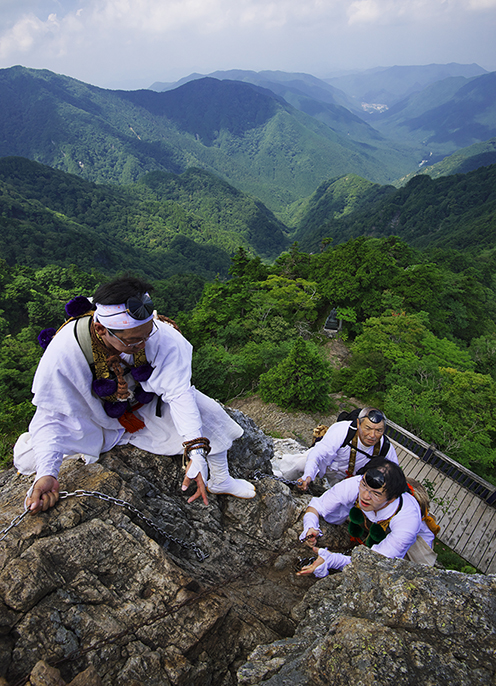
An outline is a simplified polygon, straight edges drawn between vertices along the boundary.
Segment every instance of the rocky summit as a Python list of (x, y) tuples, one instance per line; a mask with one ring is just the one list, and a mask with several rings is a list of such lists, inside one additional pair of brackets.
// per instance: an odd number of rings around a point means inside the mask
[[(207, 507), (200, 500), (188, 505), (182, 489), (182, 457), (161, 457), (124, 445), (102, 456), (98, 463), (87, 466), (80, 460), (66, 460), (60, 475), (61, 490), (69, 493), (49, 512), (23, 518), (0, 542), (0, 684), (116, 686), (158, 685), (162, 686), (307, 685), (335, 684), (465, 686), (496, 684), (496, 588), (495, 577), (471, 576), (384, 558), (363, 548), (354, 550), (352, 564), (342, 572), (320, 580), (296, 576), (299, 560), (311, 551), (298, 542), (302, 515), (310, 499), (271, 477), (256, 481), (257, 496), (252, 500), (210, 495)], [(256, 471), (270, 475), (273, 441), (239, 410), (227, 410), (246, 431), (228, 453), (232, 475), (251, 479)], [(23, 497), (32, 480), (9, 470), (1, 474), (0, 525), (4, 529), (23, 509)], [(336, 550), (350, 544), (344, 527), (326, 527), (324, 543)]]

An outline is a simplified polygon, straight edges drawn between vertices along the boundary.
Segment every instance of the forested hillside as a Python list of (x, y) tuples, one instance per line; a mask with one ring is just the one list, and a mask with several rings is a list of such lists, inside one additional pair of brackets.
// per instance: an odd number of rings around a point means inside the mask
[(417, 146), (422, 153), (422, 159), (428, 159), (432, 153), (435, 162), (461, 148), (493, 138), (496, 134), (496, 71), (469, 79), (454, 77), (435, 83), (397, 103), (388, 110), (370, 115), (370, 123), (385, 136), (392, 139), (402, 139), (406, 143)]
[[(295, 246), (269, 269), (239, 252), (233, 263), (233, 279), (226, 283), (207, 284), (201, 301), (190, 315), (180, 318), (182, 327), (195, 346), (194, 377), (196, 386), (222, 400), (255, 389), (263, 398), (293, 409), (324, 410), (329, 407), (328, 390), (340, 391), (385, 407), (389, 417), (441, 448), (476, 472), (495, 480), (496, 434), (492, 429), (496, 414), (496, 310), (494, 292), (495, 254), (474, 258), (448, 251), (438, 251), (435, 261), (425, 254), (414, 252), (398, 239), (359, 239), (314, 255), (300, 252)], [(352, 354), (350, 367), (332, 372), (318, 352), (322, 343), (322, 326), (332, 306), (337, 308), (338, 317), (344, 319), (344, 336), (348, 338)]]
[(496, 164), (469, 173), (440, 177), (434, 180), (425, 174), (412, 178), (403, 188), (381, 187), (349, 175), (322, 185), (307, 204), (295, 236), (305, 250), (318, 250), (322, 240), (332, 239), (335, 244), (353, 237), (398, 235), (410, 245), (421, 248), (454, 248), (458, 250), (476, 250), (491, 249), (495, 246), (496, 224)]
[(453, 154), (446, 157), (441, 161), (434, 164), (430, 164), (430, 159), (425, 160), (420, 169), (395, 182), (395, 185), (403, 185), (414, 176), (421, 174), (429, 175), (432, 178), (455, 174), (464, 174), (484, 166), (489, 166), (496, 163), (496, 138), (492, 138), (487, 141), (462, 148)]
[(89, 272), (93, 267), (107, 274), (127, 269), (140, 271), (154, 278), (164, 278), (174, 273), (194, 272), (212, 279), (218, 274), (226, 277), (231, 255), (240, 246), (268, 258), (275, 258), (288, 244), (286, 228), (259, 202), (206, 172), (191, 170), (182, 177), (157, 173), (142, 178), (141, 183), (126, 187), (98, 185), (22, 158), (1, 158), (0, 163), (0, 254), (8, 264), (41, 267), (51, 263), (62, 265), (76, 264)]
[(412, 246), (483, 250), (493, 248), (496, 228), (496, 166), (484, 167), (465, 175), (451, 175), (433, 180), (427, 176), (416, 176), (404, 187), (380, 186), (350, 173), (322, 184), (314, 194), (294, 207), (292, 220), (296, 227), (292, 232), (261, 203), (204, 170), (192, 169), (181, 175), (156, 172), (143, 176), (139, 183), (122, 186), (96, 184), (22, 158), (0, 158), (0, 249), (2, 258), (11, 266), (18, 264), (37, 268), (52, 264), (63, 266), (74, 264), (87, 271), (94, 269), (107, 274), (131, 268), (153, 278), (167, 278), (170, 274), (192, 272), (209, 279), (227, 276), (231, 255), (240, 247), (271, 261), (288, 246), (290, 240), (298, 240), (303, 249), (314, 252), (330, 241), (336, 245), (352, 237), (398, 235)]
[[(390, 417), (488, 479), (496, 480), (496, 304), (495, 293), (496, 251), (475, 255), (438, 250), (435, 255), (417, 252), (397, 238), (358, 238), (313, 255), (300, 251), (295, 244), (269, 267), (240, 249), (232, 259), (231, 280), (204, 283), (192, 277), (171, 277), (168, 281), (156, 282), (156, 303), (160, 312), (174, 316), (195, 348), (193, 383), (201, 390), (223, 401), (243, 393), (257, 390), (263, 398), (289, 408), (328, 411), (331, 391), (339, 391), (383, 406)], [(90, 295), (102, 277), (97, 274), (88, 275), (75, 268), (48, 267), (36, 270), (2, 264), (0, 270), (0, 392), (5, 400), (0, 411), (0, 430), (5, 458), (9, 456), (14, 435), (25, 426), (32, 412), (29, 387), (41, 351), (35, 338), (41, 328), (58, 325), (64, 319), (64, 303), (76, 294)], [(342, 337), (350, 343), (351, 358), (349, 367), (332, 371), (322, 354), (323, 324), (333, 306), (344, 323)]]
[(106, 91), (51, 72), (15, 67), (0, 71), (0, 156), (23, 156), (96, 182), (133, 183), (145, 173), (158, 170), (180, 174), (190, 167), (198, 167), (217, 174), (238, 188), (255, 196), (272, 210), (282, 210), (289, 203), (311, 194), (324, 179), (350, 171), (384, 184), (409, 172), (415, 164), (415, 156), (398, 144), (386, 143), (379, 134), (363, 123), (359, 139), (335, 130), (293, 107), (272, 92), (247, 83), (206, 79), (188, 83), (170, 92), (136, 91)]

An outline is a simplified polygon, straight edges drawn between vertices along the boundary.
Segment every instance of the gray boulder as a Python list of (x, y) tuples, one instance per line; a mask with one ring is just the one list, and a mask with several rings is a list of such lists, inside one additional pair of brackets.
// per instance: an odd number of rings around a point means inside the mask
[[(257, 496), (252, 500), (210, 495), (208, 507), (199, 500), (189, 505), (181, 487), (183, 476), (181, 457), (161, 457), (127, 446), (113, 449), (92, 466), (77, 460), (65, 460), (60, 475), (61, 488), (72, 494), (80, 488), (105, 497), (74, 495), (61, 499), (49, 512), (26, 517), (8, 533), (0, 547), (0, 676), (12, 683), (27, 676), (35, 667), (45, 675), (44, 668), (57, 669), (64, 684), (91, 667), (105, 685), (154, 684), (236, 684), (236, 670), (256, 646), (292, 634), (296, 628), (290, 612), (314, 581), (293, 576), (292, 567), (301, 550), (295, 526), (309, 498), (294, 498), (287, 486), (269, 479), (257, 482)], [(269, 474), (273, 440), (265, 436), (248, 418), (236, 411), (235, 418), (245, 428), (245, 435), (235, 442), (228, 456), (232, 474), (248, 478), (255, 469)], [(2, 528), (21, 512), (24, 496), (32, 480), (11, 470), (1, 473), (0, 520)], [(209, 555), (202, 563), (199, 558), (201, 552)]]
[[(69, 495), (48, 512), (26, 517), (0, 542), (0, 684), (23, 682), (29, 677), (32, 686), (101, 686), (234, 686), (241, 683), (274, 686), (340, 684), (463, 686), (496, 683), (496, 600), (495, 577), (471, 576), (386, 559), (365, 549), (355, 549), (351, 566), (323, 580), (296, 575), (300, 558), (312, 552), (298, 541), (302, 515), (310, 498), (271, 478), (256, 481), (257, 495), (252, 500), (210, 495), (208, 507), (200, 501), (188, 505), (181, 489), (183, 474), (180, 457), (160, 457), (126, 446), (113, 449), (93, 465), (67, 459), (60, 473), (61, 488), (71, 494), (82, 488), (93, 495)], [(246, 431), (228, 453), (232, 474), (249, 479), (255, 470), (271, 474), (272, 442), (248, 418), (237, 411), (234, 417)], [(4, 527), (21, 512), (24, 495), (32, 480), (9, 470), (0, 474), (0, 528)], [(323, 545), (340, 550), (350, 545), (346, 527), (324, 526)]]
[(348, 686), (354, 684), (381, 686), (486, 686), (496, 683), (496, 578), (492, 576), (468, 575), (414, 564), (401, 560), (389, 560), (361, 546), (353, 551), (351, 564), (341, 572), (318, 581), (291, 614), (298, 627), (293, 637), (256, 648), (245, 665), (238, 670), (238, 683), (247, 686), (262, 683), (266, 686)]

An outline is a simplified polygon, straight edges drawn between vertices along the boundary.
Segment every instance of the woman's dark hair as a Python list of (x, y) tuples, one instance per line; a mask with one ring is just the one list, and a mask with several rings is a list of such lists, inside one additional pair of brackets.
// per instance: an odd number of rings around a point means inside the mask
[(129, 298), (134, 297), (138, 297), (147, 292), (150, 293), (153, 289), (152, 285), (139, 278), (127, 275), (124, 275), (101, 285), (97, 289), (93, 297), (93, 302), (105, 305), (114, 305), (126, 303)]
[(383, 458), (373, 458), (363, 467), (357, 473), (357, 475), (362, 475), (371, 470), (375, 469), (383, 473), (385, 480), (384, 487), (388, 500), (396, 498), (408, 490), (407, 481), (402, 469), (395, 463)]

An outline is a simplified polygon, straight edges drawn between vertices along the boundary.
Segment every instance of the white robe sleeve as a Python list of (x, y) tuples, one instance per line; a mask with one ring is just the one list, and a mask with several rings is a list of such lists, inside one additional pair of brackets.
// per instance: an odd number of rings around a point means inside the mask
[(351, 422), (337, 422), (328, 429), (323, 438), (312, 447), (308, 452), (304, 473), (302, 478), (304, 480), (309, 477), (313, 481), (317, 475), (323, 477), (328, 467), (331, 467), (343, 442), (346, 437)]
[(37, 409), (29, 427), (32, 449), (36, 459), (36, 478), (48, 475), (57, 477), (63, 456), (78, 453), (86, 454), (98, 458), (101, 452), (109, 449), (118, 442), (124, 430), (117, 420), (106, 416), (102, 402), (92, 392), (92, 372), (74, 335), (74, 323), (68, 323), (52, 340), (39, 363), (33, 383), (34, 403)]
[(384, 540), (379, 543), (372, 546), (371, 549), (389, 558), (403, 558), (410, 546), (414, 544), (421, 527), (421, 515), (420, 508), (414, 497), (407, 493), (402, 494), (403, 504), (401, 510), (391, 520), (389, 525), (390, 531)]
[(147, 359), (154, 368), (152, 374), (148, 380), (141, 384), (145, 391), (152, 391), (161, 397), (163, 401), (169, 404), (172, 420), (177, 431), (186, 441), (202, 436), (202, 422), (196, 399), (195, 389), (191, 385), (191, 376), (192, 346), (180, 333), (168, 324), (158, 321), (156, 323), (159, 329), (158, 335), (151, 337), (148, 342), (146, 349)]
[(326, 521), (332, 524), (341, 524), (347, 519), (348, 515), (356, 500), (358, 493), (359, 484), (362, 477), (359, 476), (346, 479), (336, 484), (325, 492), (322, 496), (313, 498), (308, 505), (314, 508)]

